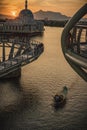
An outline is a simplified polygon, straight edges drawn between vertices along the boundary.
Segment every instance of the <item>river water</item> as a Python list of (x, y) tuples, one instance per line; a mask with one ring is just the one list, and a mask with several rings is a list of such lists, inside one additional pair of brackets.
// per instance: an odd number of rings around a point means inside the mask
[[(44, 53), (35, 61), (30, 64), (23, 67), (22, 69), (22, 73), (21, 78), (17, 79), (0, 81), (0, 130), (54, 130), (87, 130), (87, 83), (80, 77), (78, 75), (69, 65), (65, 59), (62, 53), (61, 46), (61, 34), (63, 29), (62, 28), (50, 27), (45, 27), (45, 31), (43, 37), (39, 36), (32, 38), (34, 39), (44, 43)], [(68, 88), (67, 102), (66, 103), (62, 108), (56, 109), (53, 105), (53, 96), (57, 93), (61, 91), (65, 84)]]

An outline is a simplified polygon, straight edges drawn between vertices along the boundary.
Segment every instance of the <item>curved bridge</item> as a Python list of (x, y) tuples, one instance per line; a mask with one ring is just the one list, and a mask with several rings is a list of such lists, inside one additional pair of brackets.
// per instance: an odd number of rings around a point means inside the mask
[(85, 18), (81, 19), (86, 13), (87, 15), (87, 4), (85, 4), (70, 20), (65, 27), (62, 33), (61, 41), (62, 49), (64, 55), (66, 59), (73, 69), (86, 81), (87, 81), (87, 21), (86, 23)]
[[(2, 57), (0, 57), (0, 78), (10, 77), (8, 76), (9, 74), (11, 78), (11, 74), (16, 71), (17, 71), (23, 66), (30, 63), (38, 58), (43, 51), (44, 51), (44, 47), (42, 43), (34, 41), (30, 41), (30, 40), (26, 38), (24, 39), (20, 38), (22, 39), (14, 38), (16, 39), (10, 39), (6, 37), (7, 38), (0, 37), (0, 49), (2, 50), (0, 50), (2, 53)], [(8, 52), (8, 54), (5, 53)]]

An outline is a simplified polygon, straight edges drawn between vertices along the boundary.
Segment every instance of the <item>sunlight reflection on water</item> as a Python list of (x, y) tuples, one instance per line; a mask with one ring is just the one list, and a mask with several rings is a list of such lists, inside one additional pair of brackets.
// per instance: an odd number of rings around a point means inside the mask
[[(61, 130), (64, 128), (71, 130), (71, 129), (75, 129), (77, 130), (82, 128), (83, 130), (87, 125), (86, 126), (87, 114), (87, 83), (80, 78), (72, 69), (68, 64), (64, 58), (61, 49), (61, 45), (60, 41), (62, 29), (60, 28), (52, 27), (54, 28), (48, 27), (46, 27), (45, 30), (44, 35), (41, 37), (34, 37), (33, 39), (43, 42), (45, 47), (44, 53), (37, 60), (26, 66), (22, 68), (22, 74), (21, 78), (17, 79), (1, 81), (0, 84), (0, 128), (5, 129), (12, 129), (37, 130)], [(69, 90), (67, 101), (64, 107), (60, 109), (56, 110), (53, 106), (53, 97), (56, 93), (61, 91), (64, 85), (68, 86)]]

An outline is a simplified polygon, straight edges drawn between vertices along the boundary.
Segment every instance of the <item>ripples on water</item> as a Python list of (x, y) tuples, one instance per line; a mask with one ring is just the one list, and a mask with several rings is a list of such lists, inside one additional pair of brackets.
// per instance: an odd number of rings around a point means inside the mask
[[(45, 30), (44, 35), (41, 37), (34, 37), (33, 39), (40, 41), (44, 43), (45, 50), (43, 54), (39, 57), (39, 59), (26, 66), (22, 69), (22, 75), (20, 79), (6, 80), (0, 82), (0, 129), (3, 130), (3, 129), (7, 130), (11, 129), (12, 130), (18, 129), (29, 130), (64, 130), (62, 129), (71, 130), (86, 130), (87, 128), (87, 83), (80, 78), (72, 69), (65, 60), (61, 51), (61, 44), (60, 42), (62, 29), (53, 27), (54, 28), (48, 27), (46, 27)], [(53, 106), (53, 97), (56, 93), (61, 91), (64, 85), (67, 85), (69, 89), (69, 92), (67, 97), (67, 101), (63, 108), (57, 109), (56, 110)]]

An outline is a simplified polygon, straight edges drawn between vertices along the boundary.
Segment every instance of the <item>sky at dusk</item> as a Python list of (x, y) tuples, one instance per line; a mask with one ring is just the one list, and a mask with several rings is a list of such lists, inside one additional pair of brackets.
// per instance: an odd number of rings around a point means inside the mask
[[(66, 16), (71, 16), (81, 7), (85, 4), (87, 3), (87, 0), (28, 0), (28, 8), (33, 12), (35, 12), (39, 10), (49, 11), (60, 12), (63, 14), (68, 15)], [(18, 14), (24, 7), (25, 0), (19, 0), (21, 1), (17, 0), (0, 0), (0, 14), (3, 14), (12, 15), (12, 12), (16, 14), (17, 16)]]

